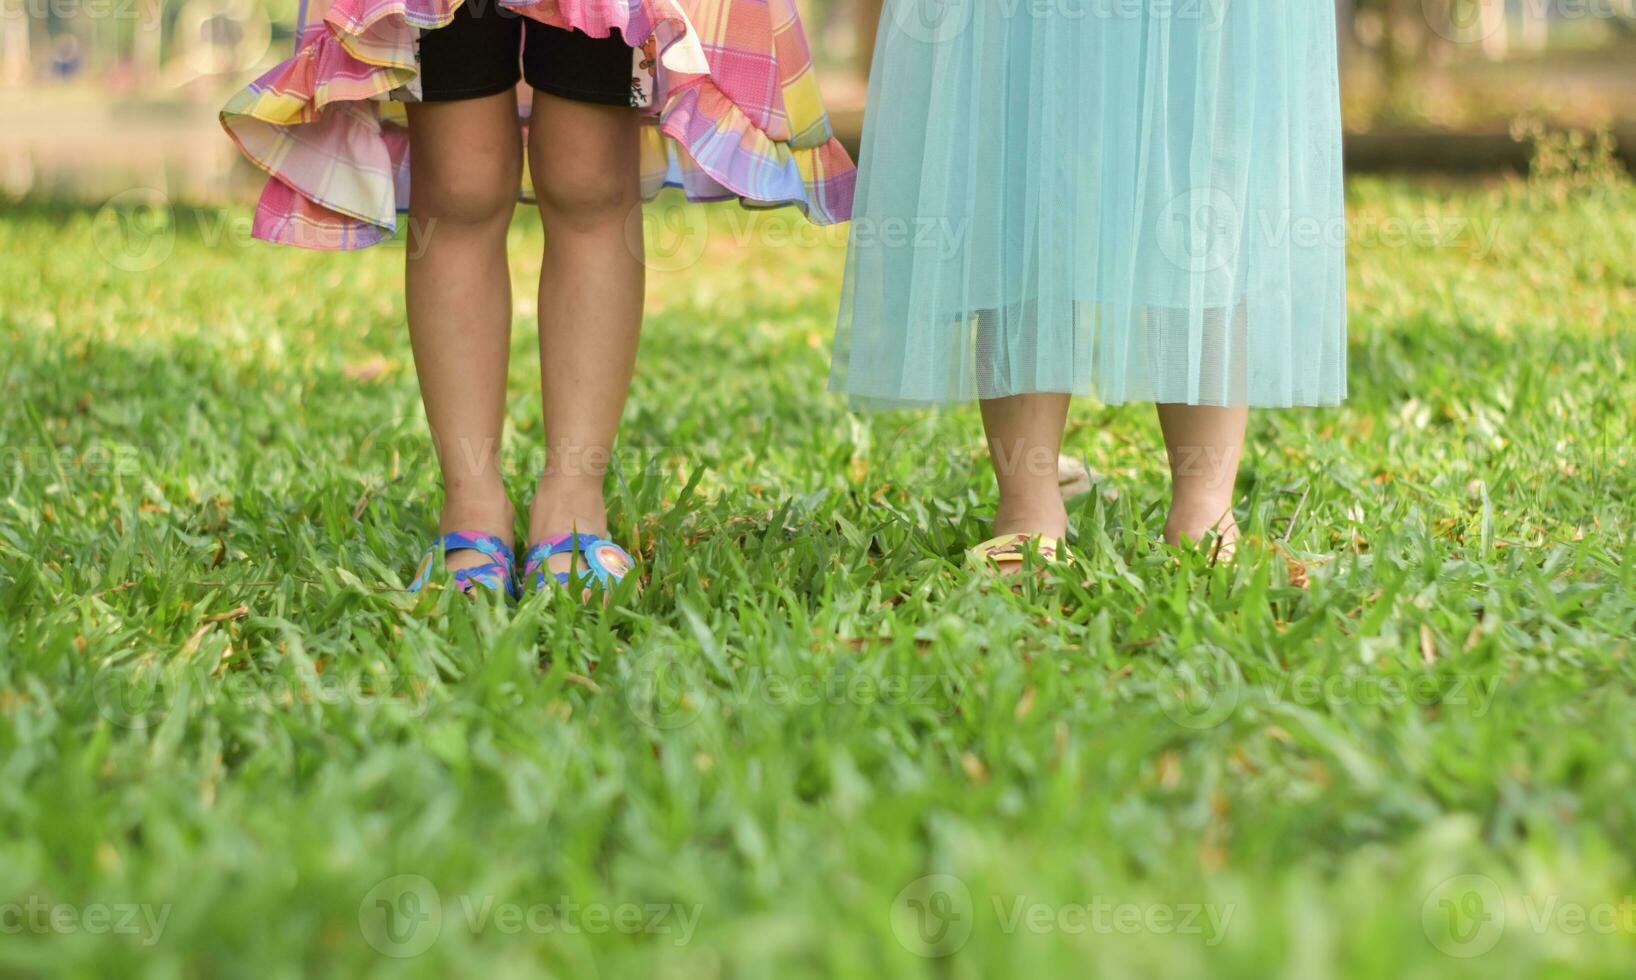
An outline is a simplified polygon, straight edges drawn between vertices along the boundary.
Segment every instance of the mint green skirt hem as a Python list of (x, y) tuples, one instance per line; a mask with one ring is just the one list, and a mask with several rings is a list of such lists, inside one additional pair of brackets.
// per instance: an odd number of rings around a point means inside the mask
[(927, 20), (919, 0), (889, 0), (877, 43), (830, 384), (858, 409), (924, 407), (1036, 392), (1069, 392), (1113, 404), (1136, 401), (1266, 407), (1334, 405), (1346, 396), (1346, 239), (1333, 4), (1275, 0), (1201, 0), (1201, 4), (997, 4), (968, 0), (941, 5), (942, 19)]

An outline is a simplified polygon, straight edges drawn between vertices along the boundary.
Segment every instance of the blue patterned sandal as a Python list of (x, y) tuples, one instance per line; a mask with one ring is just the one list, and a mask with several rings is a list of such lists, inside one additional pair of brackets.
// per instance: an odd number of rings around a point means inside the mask
[(515, 561), (512, 549), (496, 536), (475, 532), (452, 532), (440, 536), (422, 558), (415, 579), (408, 587), (408, 592), (418, 592), (423, 588), (438, 565), (438, 560), (450, 553), (469, 550), (479, 552), (489, 558), (487, 562), (471, 567), (452, 570), (450, 574), (454, 583), (463, 593), (471, 594), (477, 587), (500, 592), (513, 598), (521, 597), (513, 575)]
[[(634, 560), (625, 550), (609, 539), (590, 534), (562, 534), (547, 538), (533, 545), (526, 554), (522, 577), (536, 592), (547, 588), (548, 574), (558, 584), (567, 587), (576, 576), (585, 582), (583, 596), (589, 597), (592, 582), (608, 588), (624, 579), (634, 568)], [(552, 572), (545, 565), (552, 556), (574, 553), (586, 566), (585, 570)]]

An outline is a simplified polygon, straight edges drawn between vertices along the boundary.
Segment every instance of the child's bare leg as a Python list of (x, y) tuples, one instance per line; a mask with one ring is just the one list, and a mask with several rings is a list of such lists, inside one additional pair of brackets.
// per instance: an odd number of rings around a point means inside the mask
[(1232, 508), (1249, 409), (1160, 403), (1157, 407), (1172, 474), (1173, 496), (1164, 532), (1167, 541), (1176, 545), (1184, 538), (1198, 543), (1212, 531), (1220, 534), (1224, 548), (1239, 536)]
[[(634, 366), (643, 308), (644, 265), (626, 237), (626, 222), (640, 202), (638, 115), (630, 109), (586, 104), (536, 92), (531, 113), (529, 160), (546, 236), (539, 292), (539, 333), (547, 459), (530, 512), (530, 541), (570, 531), (603, 534), (607, 531), (603, 484)], [(569, 555), (553, 558), (552, 570), (567, 570)]]
[[(514, 92), (504, 93), (483, 99), (408, 105), (412, 166), (406, 289), (406, 307), (417, 373), (446, 492), (440, 523), (441, 531), (476, 530), (512, 542), (515, 514), (503, 486), (500, 459), (511, 310), (505, 240), (520, 180), (521, 148)], [(480, 553), (459, 551), (448, 559), (456, 569), (486, 561)]]
[(994, 527), (995, 535), (1016, 533), (1039, 534), (1060, 538), (1067, 530), (1067, 516), (1061, 495), (1058, 477), (1058, 460), (1070, 399), (1067, 394), (1037, 393), (981, 401), (980, 406), (1000, 496)]

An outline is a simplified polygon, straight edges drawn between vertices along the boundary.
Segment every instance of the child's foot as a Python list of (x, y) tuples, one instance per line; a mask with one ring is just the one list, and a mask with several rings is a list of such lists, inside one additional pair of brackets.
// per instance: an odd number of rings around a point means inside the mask
[(1164, 539), (1169, 545), (1198, 544), (1211, 541), (1210, 548), (1222, 559), (1232, 558), (1240, 533), (1231, 509), (1212, 506), (1189, 507), (1185, 505), (1173, 505), (1164, 528)]
[[(582, 549), (593, 539), (606, 539), (608, 535), (606, 508), (598, 485), (594, 488), (554, 485), (542, 480), (530, 508), (529, 532), (530, 554), (543, 544), (552, 552), (524, 583), (525, 588), (537, 589), (541, 580), (548, 582), (560, 573), (586, 573), (589, 578), (608, 579), (609, 586), (630, 571), (631, 560), (623, 550), (604, 541), (596, 556), (587, 556)], [(581, 536), (576, 544), (574, 535)], [(588, 558), (597, 562), (595, 567)]]
[[(552, 486), (542, 480), (529, 507), (529, 529), (528, 540), (533, 543), (551, 536), (572, 532), (605, 536), (608, 530), (606, 508), (599, 486), (595, 491), (569, 487)], [(554, 571), (570, 571), (568, 556), (557, 556), (552, 559), (550, 567)]]
[(994, 535), (1022, 534), (1039, 535), (1060, 539), (1066, 534), (1068, 521), (1066, 510), (1059, 497), (1048, 501), (1015, 503), (1002, 500), (997, 510), (993, 528)]
[[(446, 500), (439, 522), (439, 534), (458, 532), (476, 532), (494, 536), (510, 547), (514, 547), (516, 511), (509, 500), (502, 495), (498, 500), (475, 501), (463, 500)], [(445, 557), (446, 568), (451, 572), (484, 564), (492, 560), (480, 552), (468, 550), (449, 552)]]
[(1002, 500), (993, 527), (993, 539), (977, 547), (986, 552), (977, 559), (984, 563), (985, 570), (992, 569), (1004, 577), (1021, 573), (1026, 563), (1017, 559), (1032, 545), (1042, 560), (1051, 561), (1059, 557), (1067, 529), (1067, 513), (1059, 498), (1048, 501), (1016, 503)]

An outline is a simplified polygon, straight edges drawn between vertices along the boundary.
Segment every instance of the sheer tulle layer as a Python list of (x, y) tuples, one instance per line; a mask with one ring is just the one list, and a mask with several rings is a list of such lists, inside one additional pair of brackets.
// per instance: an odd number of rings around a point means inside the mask
[[(850, 159), (833, 135), (811, 71), (808, 49), (791, 0), (501, 0), (500, 4), (539, 21), (605, 38), (615, 28), (636, 46), (652, 38), (650, 127), (644, 128), (641, 169), (644, 192), (651, 196), (667, 185), (681, 187), (692, 200), (738, 199), (750, 206), (795, 206), (820, 224), (847, 220), (856, 176)], [(463, 0), (332, 0), (304, 29), (296, 53), (235, 95), (221, 112), (222, 125), (249, 159), (268, 173), (252, 234), (266, 240), (323, 249), (363, 248), (391, 237), (408, 199), (410, 161), (403, 103), (418, 98), (417, 35), (447, 24)]]
[(874, 66), (831, 383), (861, 408), (936, 404), (1043, 391), (1096, 395), (1102, 401), (1272, 406), (1333, 404), (1346, 392), (1345, 236), (1333, 5), (1305, 0), (1203, 0), (1199, 4), (1043, 3), (958, 0), (927, 21), (917, 0), (888, 0)]

